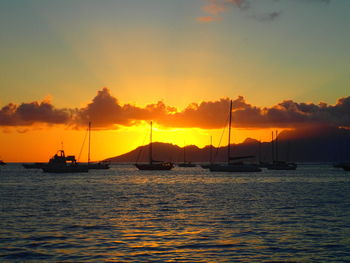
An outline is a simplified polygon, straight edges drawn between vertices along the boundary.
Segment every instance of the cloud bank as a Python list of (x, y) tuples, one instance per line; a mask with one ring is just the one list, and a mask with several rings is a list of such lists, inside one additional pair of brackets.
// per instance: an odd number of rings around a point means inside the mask
[[(230, 9), (234, 8), (238, 9), (242, 11), (249, 11), (249, 16), (259, 21), (263, 22), (272, 21), (278, 19), (281, 15), (283, 11), (277, 10), (272, 10), (269, 12), (259, 10), (255, 8), (256, 6), (257, 0), (204, 0), (205, 4), (202, 6), (202, 10), (205, 15), (197, 18), (197, 22), (206, 23), (222, 20), (222, 14), (229, 11)], [(322, 3), (329, 4), (332, 0), (294, 0), (303, 3)], [(270, 0), (270, 3), (273, 3), (285, 1), (287, 0)]]
[[(192, 103), (182, 110), (167, 105), (161, 101), (141, 107), (130, 104), (122, 104), (111, 93), (109, 89), (103, 87), (85, 108), (58, 109), (48, 101), (17, 104), (10, 103), (0, 109), (0, 127), (29, 127), (39, 124), (62, 124), (73, 129), (85, 128), (90, 120), (93, 124), (94, 128), (103, 130), (116, 129), (121, 126), (127, 127), (135, 125), (143, 121), (154, 121), (165, 127), (215, 129), (223, 128), (227, 122), (230, 98), (223, 98), (213, 101), (205, 101), (198, 103)], [(241, 128), (295, 128), (324, 125), (333, 126), (350, 127), (350, 96), (339, 99), (335, 105), (307, 103), (300, 103), (290, 100), (286, 100), (271, 107), (260, 107), (248, 104), (242, 95), (233, 100), (233, 127)]]

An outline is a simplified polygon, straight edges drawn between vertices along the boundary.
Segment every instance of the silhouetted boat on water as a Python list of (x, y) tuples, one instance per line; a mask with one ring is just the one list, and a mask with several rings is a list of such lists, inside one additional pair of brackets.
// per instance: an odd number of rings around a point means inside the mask
[[(295, 163), (283, 161), (277, 160), (279, 159), (278, 148), (278, 141), (277, 130), (276, 133), (275, 146), (274, 144), (273, 131), (272, 134), (272, 138), (271, 142), (272, 148), (272, 163), (266, 165), (265, 167), (269, 170), (296, 170), (297, 166), (297, 164)], [(275, 156), (276, 153), (276, 158)]]
[(50, 159), (49, 163), (38, 162), (34, 163), (22, 164), (24, 168), (29, 169), (43, 169), (44, 172), (54, 172), (61, 173), (68, 172), (66, 173), (73, 172), (86, 172), (90, 169), (109, 169), (110, 162), (104, 161), (93, 163), (90, 162), (90, 152), (91, 130), (91, 122), (89, 122), (88, 130), (89, 134), (88, 158), (88, 164), (77, 163), (75, 156), (66, 156), (63, 150), (58, 151), (54, 157)]
[(0, 166), (3, 166), (7, 164), (1, 160), (0, 161)]
[(350, 171), (350, 163), (346, 163), (348, 164), (345, 164), (342, 166), (343, 170), (348, 171)]
[(210, 171), (215, 172), (260, 172), (262, 171), (258, 166), (257, 164), (252, 164), (244, 163), (243, 161), (244, 159), (248, 159), (253, 157), (255, 156), (247, 156), (231, 157), (230, 152), (230, 141), (231, 133), (232, 111), (232, 99), (230, 103), (229, 120), (228, 144), (227, 157), (227, 164), (214, 164), (209, 166)]
[(341, 168), (346, 171), (350, 171), (350, 162), (341, 162), (333, 164), (333, 167), (336, 168)]
[(270, 170), (296, 170), (297, 166), (298, 165), (294, 163), (290, 163), (283, 161), (275, 161), (271, 164), (269, 164), (265, 167)]
[(183, 151), (183, 159), (184, 159), (183, 163), (176, 164), (180, 167), (196, 167), (196, 164), (186, 161), (186, 148), (184, 144)]
[(135, 166), (140, 170), (169, 170), (173, 168), (174, 166), (174, 164), (170, 162), (166, 162), (153, 160), (152, 154), (152, 121), (150, 124), (150, 135), (149, 154), (149, 163), (145, 164), (140, 164), (136, 163)]
[(30, 163), (22, 164), (23, 167), (27, 169), (39, 169), (43, 168), (43, 167), (46, 163), (41, 162), (38, 162), (34, 163)]
[(88, 169), (88, 165), (85, 165), (77, 163), (74, 155), (69, 156), (65, 156), (65, 154), (63, 150), (59, 150), (49, 161), (49, 162), (45, 164), (41, 167), (44, 172), (53, 173), (75, 173), (88, 172), (89, 168)]
[(203, 164), (200, 166), (204, 169), (209, 169), (211, 165), (212, 166), (213, 165), (212, 150), (213, 146), (212, 145), (212, 136), (210, 136), (210, 142), (209, 157), (209, 163), (205, 164)]

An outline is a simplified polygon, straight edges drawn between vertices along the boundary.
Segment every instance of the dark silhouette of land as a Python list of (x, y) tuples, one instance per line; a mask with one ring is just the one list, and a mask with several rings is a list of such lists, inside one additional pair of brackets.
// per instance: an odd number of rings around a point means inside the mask
[[(279, 134), (278, 139), (279, 151), (279, 160), (297, 162), (333, 162), (350, 161), (350, 130), (346, 129), (324, 126), (320, 127), (312, 127), (289, 131), (284, 131)], [(259, 147), (259, 143), (256, 139), (247, 138), (243, 143), (231, 145), (232, 156), (252, 155), (256, 156), (256, 161), (271, 161), (272, 149), (270, 142), (261, 143)], [(155, 142), (153, 145), (153, 154), (154, 160), (170, 161), (175, 162), (183, 162), (183, 148), (172, 144)], [(148, 162), (147, 148), (147, 144), (125, 154), (107, 159), (112, 162), (136, 162), (139, 155), (139, 162)], [(210, 146), (199, 148), (196, 145), (186, 146), (186, 155), (187, 161), (194, 162), (209, 162)], [(218, 148), (213, 147), (213, 158), (215, 162), (223, 162), (227, 160), (227, 146)]]

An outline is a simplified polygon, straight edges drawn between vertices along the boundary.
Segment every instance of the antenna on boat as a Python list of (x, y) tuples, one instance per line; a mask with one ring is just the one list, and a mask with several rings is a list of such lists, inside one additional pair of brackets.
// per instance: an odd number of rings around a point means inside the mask
[(88, 165), (90, 162), (90, 151), (91, 137), (91, 122), (89, 122), (88, 127), (89, 136), (88, 139)]
[(278, 150), (278, 130), (275, 131), (276, 135), (275, 143), (276, 151), (276, 160), (278, 163), (278, 158), (279, 160), (278, 155), (279, 157)]
[(272, 152), (272, 162), (273, 164), (275, 160), (274, 145), (274, 132), (273, 131), (271, 132), (272, 136), (271, 142)]
[(183, 153), (184, 164), (185, 162), (186, 164), (186, 151), (185, 146), (186, 148), (185, 141), (184, 139)]
[(214, 163), (213, 162), (212, 153), (212, 147), (213, 149), (212, 142), (212, 136), (210, 136), (210, 164)]
[(153, 124), (151, 120), (150, 125), (150, 138), (149, 153), (149, 159), (151, 161), (149, 161), (151, 165), (153, 163), (152, 152), (152, 126)]
[(232, 114), (232, 99), (230, 102), (229, 122), (228, 138), (228, 150), (227, 155), (228, 153), (227, 159), (228, 157), (228, 164), (230, 161), (230, 146), (231, 134), (231, 130)]

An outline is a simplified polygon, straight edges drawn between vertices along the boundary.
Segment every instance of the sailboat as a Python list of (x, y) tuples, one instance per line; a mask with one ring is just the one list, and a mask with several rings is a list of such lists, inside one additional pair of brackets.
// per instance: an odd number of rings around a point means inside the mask
[(190, 162), (186, 161), (186, 147), (184, 144), (183, 151), (183, 161), (184, 159), (183, 163), (179, 163), (178, 166), (181, 167), (196, 167), (196, 164), (194, 164)]
[(150, 135), (149, 154), (149, 162), (146, 164), (137, 164), (136, 162), (135, 166), (140, 170), (169, 170), (173, 168), (174, 166), (174, 164), (170, 162), (157, 161), (153, 160), (152, 151), (152, 121), (150, 124)]
[(266, 166), (268, 170), (296, 170), (297, 166), (297, 164), (289, 162), (279, 160), (278, 147), (278, 133), (276, 130), (275, 146), (273, 139), (274, 139), (272, 131), (272, 138), (271, 142), (272, 148), (272, 163)]
[(212, 143), (212, 136), (210, 136), (210, 141), (209, 156), (209, 163), (206, 164), (202, 164), (201, 167), (205, 169), (209, 169), (213, 164), (212, 152), (213, 148)]
[(111, 168), (109, 167), (110, 163), (106, 161), (94, 162), (95, 163), (90, 162), (90, 157), (91, 139), (91, 122), (89, 122), (88, 130), (89, 134), (88, 147), (88, 164), (87, 164), (89, 169), (107, 169)]
[(231, 133), (232, 111), (232, 99), (230, 103), (229, 120), (229, 129), (228, 136), (227, 157), (227, 164), (223, 165), (217, 164), (212, 165), (209, 167), (210, 171), (215, 172), (261, 172), (262, 170), (255, 164), (248, 164), (243, 162), (244, 159), (248, 159), (253, 157), (255, 156), (247, 156), (231, 157), (230, 151), (231, 137)]

